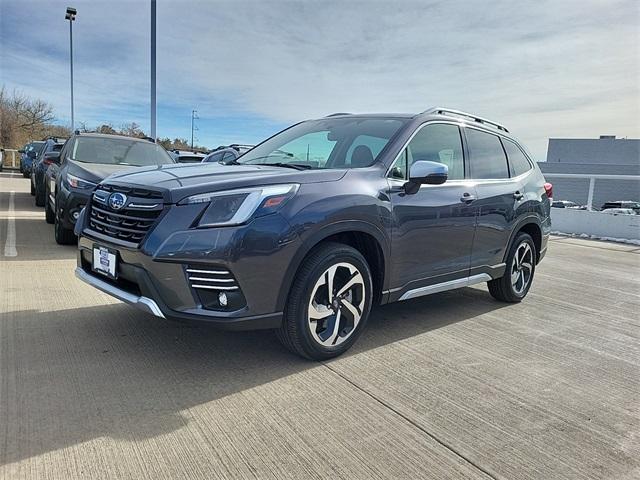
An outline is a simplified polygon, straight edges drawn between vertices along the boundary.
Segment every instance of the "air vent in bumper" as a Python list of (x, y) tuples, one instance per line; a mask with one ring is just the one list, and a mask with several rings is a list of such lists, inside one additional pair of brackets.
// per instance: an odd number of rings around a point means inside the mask
[(227, 269), (223, 267), (187, 265), (186, 273), (189, 284), (199, 299), (204, 308), (215, 310), (232, 311), (237, 310), (245, 306), (246, 304), (243, 294), (233, 274)]

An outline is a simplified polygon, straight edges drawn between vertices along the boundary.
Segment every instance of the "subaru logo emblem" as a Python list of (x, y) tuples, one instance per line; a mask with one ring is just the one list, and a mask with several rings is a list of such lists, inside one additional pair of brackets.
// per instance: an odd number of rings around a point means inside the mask
[(115, 192), (110, 195), (108, 199), (108, 204), (110, 208), (114, 210), (118, 210), (122, 209), (125, 205), (127, 201), (127, 196), (119, 192)]

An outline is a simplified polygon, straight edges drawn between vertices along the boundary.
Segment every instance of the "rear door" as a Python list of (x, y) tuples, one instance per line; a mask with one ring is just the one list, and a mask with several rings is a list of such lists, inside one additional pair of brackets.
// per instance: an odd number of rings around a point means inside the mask
[(510, 178), (509, 168), (506, 154), (499, 136), (473, 127), (464, 127), (469, 160), (469, 175), (475, 183), (477, 195), (476, 205), (478, 217), (471, 258), (471, 275), (489, 270), (501, 264), (517, 217), (516, 210), (522, 198), (517, 179)]
[[(468, 276), (475, 223), (474, 186), (465, 180), (465, 166), (460, 127), (456, 124), (430, 123), (420, 127), (392, 165), (388, 175), (390, 187), (392, 207), (392, 273), (391, 283), (394, 288), (406, 290), (428, 286)], [(449, 179), (441, 185), (422, 185), (416, 194), (406, 194), (402, 186), (406, 182), (412, 163), (418, 160), (429, 160), (447, 164), (449, 168)]]

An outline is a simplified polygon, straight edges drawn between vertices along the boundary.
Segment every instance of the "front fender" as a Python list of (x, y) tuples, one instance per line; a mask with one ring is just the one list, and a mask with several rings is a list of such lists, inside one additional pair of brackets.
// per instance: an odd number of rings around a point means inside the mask
[[(381, 248), (384, 261), (384, 265), (388, 265), (390, 260), (390, 240), (383, 230), (379, 227), (371, 223), (360, 220), (345, 220), (318, 227), (301, 235), (301, 245), (288, 266), (278, 298), (278, 311), (284, 310), (289, 292), (296, 274), (302, 263), (311, 250), (323, 241), (332, 236), (340, 233), (351, 232), (356, 232), (365, 233), (371, 236), (377, 241)], [(383, 291), (387, 288), (387, 275), (384, 271)]]

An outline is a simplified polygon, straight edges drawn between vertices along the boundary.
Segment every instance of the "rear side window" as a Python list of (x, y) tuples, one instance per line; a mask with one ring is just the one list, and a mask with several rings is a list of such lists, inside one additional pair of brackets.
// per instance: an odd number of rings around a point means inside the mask
[(506, 156), (499, 137), (495, 135), (470, 128), (466, 128), (466, 133), (467, 141), (470, 154), (470, 177), (474, 179), (496, 179), (509, 178), (509, 175)]
[(512, 142), (507, 140), (503, 140), (503, 144), (505, 148), (509, 163), (510, 172), (512, 177), (518, 176), (531, 170), (531, 164), (519, 147)]

